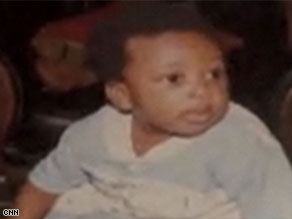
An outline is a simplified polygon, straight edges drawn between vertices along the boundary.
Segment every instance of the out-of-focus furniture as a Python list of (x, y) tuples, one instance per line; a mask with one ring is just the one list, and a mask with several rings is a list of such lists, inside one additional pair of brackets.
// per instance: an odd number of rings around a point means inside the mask
[(19, 133), (15, 139), (10, 149), (5, 151), (6, 158), (15, 163), (19, 163), (34, 164), (48, 153), (57, 143), (64, 129), (76, 120), (98, 109), (104, 103), (103, 88), (95, 75), (87, 69), (84, 63), (84, 45), (93, 24), (97, 20), (106, 13), (107, 9), (96, 9), (84, 14), (48, 23), (38, 31), (31, 41), (32, 52), (27, 54), (31, 57), (32, 68), (29, 73), (30, 79), (35, 82), (31, 87), (29, 83), (24, 82), (24, 86), (26, 93), (25, 106), (25, 110)]
[(112, 8), (95, 9), (84, 14), (54, 22), (49, 23), (42, 27), (32, 40), (31, 44), (36, 55), (35, 64), (36, 74), (38, 78), (44, 86), (45, 90), (52, 92), (64, 92), (89, 86), (97, 82), (97, 77), (86, 68), (84, 64), (84, 45), (92, 28), (93, 24), (103, 17)]
[(15, 122), (19, 119), (21, 110), (22, 103), (21, 96), (21, 87), (17, 76), (13, 68), (7, 59), (2, 55), (0, 55), (0, 148), (2, 148), (10, 134), (12, 129), (14, 128)]
[(8, 140), (12, 135), (12, 132), (16, 124), (20, 117), (21, 108), (22, 108), (20, 84), (14, 70), (8, 60), (2, 55), (0, 55), (0, 195), (0, 209), (5, 206), (7, 207), (9, 197), (9, 193), (7, 189), (7, 179), (3, 156), (3, 150)]

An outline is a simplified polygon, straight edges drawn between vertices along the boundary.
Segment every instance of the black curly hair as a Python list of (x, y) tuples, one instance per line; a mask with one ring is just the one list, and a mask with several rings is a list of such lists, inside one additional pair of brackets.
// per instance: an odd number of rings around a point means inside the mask
[(215, 31), (199, 14), (193, 4), (186, 3), (159, 1), (140, 1), (136, 2), (122, 2), (113, 13), (97, 23), (93, 29), (92, 35), (86, 45), (86, 62), (91, 69), (97, 74), (99, 79), (105, 83), (111, 81), (123, 79), (121, 73), (126, 60), (125, 47), (127, 40), (135, 36), (148, 35), (149, 36), (169, 31), (183, 31), (194, 30), (202, 33), (216, 41)]

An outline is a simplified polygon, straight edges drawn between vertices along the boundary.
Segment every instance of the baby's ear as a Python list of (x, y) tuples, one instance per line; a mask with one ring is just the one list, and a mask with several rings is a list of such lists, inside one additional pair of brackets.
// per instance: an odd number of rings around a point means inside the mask
[(131, 111), (132, 107), (132, 104), (128, 89), (125, 83), (117, 81), (113, 81), (115, 82), (110, 82), (106, 83), (105, 88), (105, 92), (106, 96), (108, 99), (112, 104), (115, 107), (121, 111), (126, 112)]

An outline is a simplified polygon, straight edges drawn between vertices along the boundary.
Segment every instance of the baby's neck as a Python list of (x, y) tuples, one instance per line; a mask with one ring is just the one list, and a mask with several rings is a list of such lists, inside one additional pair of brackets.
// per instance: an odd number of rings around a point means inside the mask
[(157, 146), (161, 143), (165, 141), (169, 138), (170, 138), (170, 135), (168, 134), (153, 130), (152, 128), (144, 126), (140, 124), (136, 124), (138, 123), (134, 121), (132, 123), (131, 131), (131, 135), (133, 150), (137, 157), (141, 157), (143, 156), (152, 149)]

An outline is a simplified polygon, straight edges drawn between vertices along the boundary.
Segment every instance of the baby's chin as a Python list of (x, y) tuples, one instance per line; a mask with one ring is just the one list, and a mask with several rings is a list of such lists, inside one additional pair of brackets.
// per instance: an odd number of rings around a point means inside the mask
[(199, 123), (189, 124), (184, 125), (181, 127), (177, 127), (176, 130), (173, 130), (173, 134), (176, 134), (177, 136), (189, 138), (199, 136), (206, 133), (219, 123), (225, 116), (225, 112), (213, 118), (209, 121), (204, 124)]
[(173, 132), (175, 134), (180, 137), (189, 138), (196, 137), (202, 135), (212, 128), (212, 126), (207, 126), (209, 127), (206, 127), (194, 130), (183, 130), (183, 131), (181, 130)]

